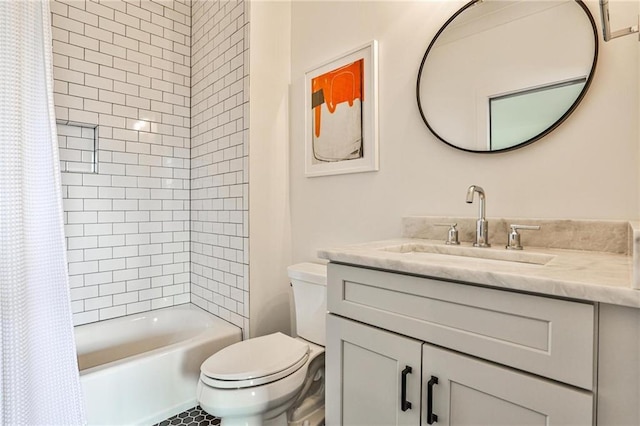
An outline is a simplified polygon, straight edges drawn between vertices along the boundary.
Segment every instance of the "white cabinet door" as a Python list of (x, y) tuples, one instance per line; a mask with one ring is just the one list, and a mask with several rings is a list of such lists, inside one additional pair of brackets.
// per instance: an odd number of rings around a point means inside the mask
[(589, 426), (593, 424), (593, 398), (591, 393), (574, 388), (474, 358), (466, 356), (430, 345), (426, 343), (423, 348), (423, 387), (424, 391), (423, 416), (423, 425), (429, 424), (459, 426), (538, 425), (542, 426), (569, 425)]
[(420, 425), (421, 342), (333, 315), (327, 315), (326, 375), (326, 425), (331, 426), (365, 426)]

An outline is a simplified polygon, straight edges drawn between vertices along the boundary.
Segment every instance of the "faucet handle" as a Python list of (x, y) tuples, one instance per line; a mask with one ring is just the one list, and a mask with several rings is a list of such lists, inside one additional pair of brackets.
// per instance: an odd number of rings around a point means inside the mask
[(449, 227), (447, 238), (447, 239), (444, 244), (451, 245), (458, 245), (460, 244), (458, 238), (458, 231), (456, 227), (457, 223), (450, 224), (446, 223), (436, 223), (435, 226), (445, 226)]
[(511, 231), (508, 236), (508, 243), (505, 249), (514, 250), (522, 250), (523, 247), (520, 242), (520, 235), (517, 230), (539, 230), (541, 226), (537, 225), (526, 225), (510, 224)]

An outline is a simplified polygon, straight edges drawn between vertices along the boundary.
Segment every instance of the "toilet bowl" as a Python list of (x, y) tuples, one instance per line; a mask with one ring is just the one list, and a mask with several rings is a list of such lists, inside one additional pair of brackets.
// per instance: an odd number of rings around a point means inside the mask
[(324, 362), (326, 295), (326, 266), (307, 263), (290, 266), (288, 270), (293, 288), (296, 313), (298, 337), (294, 338), (279, 333), (253, 338), (227, 347), (208, 358), (202, 365), (197, 391), (198, 402), (205, 411), (222, 419), (222, 426), (279, 426), (304, 424), (311, 426), (324, 424)]
[[(324, 348), (301, 339), (294, 339), (279, 332), (245, 341), (231, 346), (211, 357), (202, 365), (197, 397), (201, 407), (206, 411), (222, 419), (223, 426), (244, 425), (246, 426), (276, 424), (287, 425), (286, 418), (279, 419), (294, 403), (304, 385), (309, 366), (314, 359), (324, 355)], [(240, 371), (242, 365), (247, 366), (246, 371)], [(230, 363), (235, 356), (236, 360), (235, 366)]]

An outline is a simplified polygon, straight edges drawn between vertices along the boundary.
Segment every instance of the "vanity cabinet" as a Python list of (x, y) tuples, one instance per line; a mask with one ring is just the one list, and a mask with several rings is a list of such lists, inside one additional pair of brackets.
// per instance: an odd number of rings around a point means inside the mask
[(326, 409), (328, 425), (492, 425), (503, 424), (594, 425), (594, 389), (595, 305), (498, 290), (464, 284), (330, 263), (328, 281)]

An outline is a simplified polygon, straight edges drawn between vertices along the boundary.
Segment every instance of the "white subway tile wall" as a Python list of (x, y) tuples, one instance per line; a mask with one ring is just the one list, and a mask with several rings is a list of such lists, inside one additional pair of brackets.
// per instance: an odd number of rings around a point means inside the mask
[[(191, 152), (190, 140), (191, 122), (190, 98), (191, 82), (191, 8), (189, 0), (51, 0), (53, 42), (56, 116), (58, 120), (75, 122), (98, 127), (98, 173), (69, 173), (69, 165), (78, 154), (61, 150), (61, 160), (66, 161), (62, 176), (69, 269), (74, 322), (81, 324), (163, 307), (190, 301), (190, 219), (189, 215)], [(69, 130), (60, 129), (61, 142), (69, 149)]]
[(248, 251), (248, 116), (249, 95), (248, 86), (249, 61), (247, 1), (193, 0), (192, 5), (192, 71), (191, 106), (192, 127), (191, 140), (191, 302), (243, 328), (248, 335), (249, 302)]

